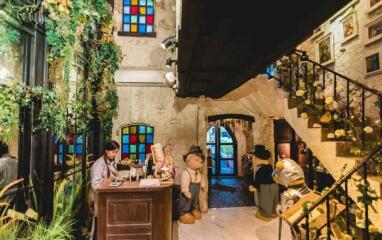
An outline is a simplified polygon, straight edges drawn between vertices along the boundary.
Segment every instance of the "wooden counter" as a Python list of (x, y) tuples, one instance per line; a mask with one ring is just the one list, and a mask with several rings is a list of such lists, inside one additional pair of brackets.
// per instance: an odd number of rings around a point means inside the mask
[(117, 187), (109, 187), (107, 182), (103, 183), (95, 190), (97, 195), (97, 209), (98, 213), (97, 222), (97, 240), (105, 240), (171, 240), (172, 228), (172, 184), (162, 185), (158, 187), (139, 187), (139, 182), (125, 182), (121, 185)]

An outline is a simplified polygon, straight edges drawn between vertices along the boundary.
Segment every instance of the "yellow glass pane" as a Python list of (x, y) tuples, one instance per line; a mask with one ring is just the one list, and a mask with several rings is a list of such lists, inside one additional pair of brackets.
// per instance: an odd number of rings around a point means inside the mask
[(146, 14), (146, 7), (140, 7), (140, 14)]
[(127, 127), (125, 128), (123, 128), (122, 133), (125, 134), (129, 134), (129, 128)]
[(139, 139), (140, 143), (145, 143), (145, 135), (139, 135)]
[[(132, 126), (131, 128), (130, 126), (130, 133), (132, 134), (136, 134), (137, 130), (137, 127), (136, 126)], [(131, 26), (135, 26), (135, 30), (136, 28), (136, 26), (138, 25), (133, 25)]]
[(131, 5), (137, 5), (138, 4), (138, 0), (131, 0)]
[[(132, 24), (131, 27), (131, 32), (137, 32), (137, 25), (136, 24)], [(133, 132), (132, 133), (133, 135)], [(134, 133), (135, 133), (135, 132), (134, 131)]]

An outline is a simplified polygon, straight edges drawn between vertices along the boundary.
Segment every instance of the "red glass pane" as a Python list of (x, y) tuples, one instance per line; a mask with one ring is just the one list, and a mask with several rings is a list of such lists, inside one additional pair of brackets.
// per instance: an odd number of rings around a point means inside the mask
[(137, 139), (137, 136), (135, 135), (131, 135), (130, 138), (130, 144), (132, 144), (136, 143)]
[(121, 155), (121, 159), (123, 159), (128, 158), (128, 154), (126, 153)]
[(131, 6), (131, 14), (137, 14), (138, 10), (138, 7), (136, 6)]
[(151, 144), (146, 144), (146, 153), (151, 153)]
[(153, 16), (146, 16), (146, 23), (149, 24), (153, 24), (153, 20), (154, 20)]

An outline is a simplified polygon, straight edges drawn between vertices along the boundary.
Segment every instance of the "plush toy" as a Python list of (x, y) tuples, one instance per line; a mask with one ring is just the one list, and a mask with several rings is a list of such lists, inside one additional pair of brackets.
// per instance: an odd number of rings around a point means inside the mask
[(199, 193), (201, 188), (205, 188), (201, 184), (202, 176), (199, 170), (203, 166), (204, 156), (200, 148), (200, 147), (195, 146), (190, 148), (190, 151), (183, 157), (186, 163), (186, 167), (181, 176), (181, 189), (179, 207), (179, 211), (180, 215), (179, 220), (181, 223), (188, 224), (193, 224), (197, 220), (201, 219), (201, 213), (199, 209)]

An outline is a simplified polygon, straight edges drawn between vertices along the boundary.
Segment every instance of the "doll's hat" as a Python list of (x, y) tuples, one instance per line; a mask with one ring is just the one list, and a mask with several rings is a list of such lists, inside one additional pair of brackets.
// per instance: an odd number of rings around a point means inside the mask
[(204, 161), (205, 159), (205, 157), (202, 150), (200, 146), (191, 146), (187, 154), (183, 155), (183, 160), (186, 161), (187, 156), (190, 154), (194, 154), (198, 156)]
[(268, 160), (270, 156), (270, 152), (267, 150), (266, 149), (264, 145), (255, 145), (254, 149), (253, 150), (253, 154), (257, 157), (261, 159)]

